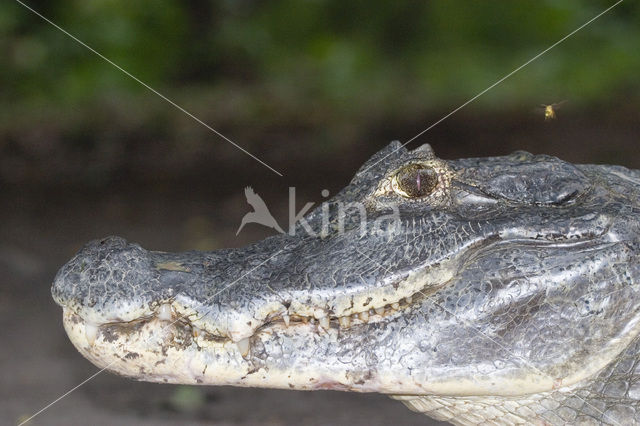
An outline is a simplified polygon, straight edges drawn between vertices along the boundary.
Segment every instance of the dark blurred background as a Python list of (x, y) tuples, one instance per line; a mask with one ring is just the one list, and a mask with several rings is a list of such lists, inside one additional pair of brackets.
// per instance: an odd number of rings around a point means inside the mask
[[(393, 139), (408, 140), (614, 3), (610, 1), (350, 1), (177, 1), (133, 2), (121, 0), (50, 0), (25, 3), (280, 172), (280, 177), (15, 1), (0, 3), (0, 324), (2, 331), (0, 410), (12, 424), (26, 418), (97, 370), (73, 350), (62, 329), (60, 311), (50, 298), (49, 287), (56, 270), (88, 240), (114, 233), (156, 250), (210, 249), (242, 245), (270, 234), (271, 230), (250, 224), (236, 237), (237, 225), (248, 210), (242, 189), (250, 184), (266, 201), (275, 217), (286, 227), (289, 186), (296, 186), (298, 205), (321, 200), (320, 190), (327, 188), (332, 194), (345, 185), (361, 163)], [(555, 155), (573, 162), (615, 163), (639, 169), (640, 41), (640, 4), (628, 0), (601, 17), (408, 145), (411, 149), (429, 142), (440, 157), (502, 155), (518, 149)], [(33, 420), (30, 424), (351, 424), (426, 424), (425, 418), (382, 396), (321, 392), (310, 393), (219, 388), (172, 387), (131, 382), (105, 372)], [(561, 102), (556, 119), (546, 121), (539, 105)]]

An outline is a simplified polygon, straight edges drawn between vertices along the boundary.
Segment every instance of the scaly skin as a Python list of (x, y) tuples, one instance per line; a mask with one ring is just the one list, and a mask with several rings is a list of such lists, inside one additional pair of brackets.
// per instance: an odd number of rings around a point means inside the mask
[(281, 234), (239, 249), (178, 253), (150, 252), (114, 236), (89, 243), (58, 272), (51, 292), (64, 311), (64, 325), (75, 347), (96, 365), (138, 380), (176, 383), (248, 386), (307, 390), (320, 389), (386, 393), (431, 416), (458, 424), (576, 423), (627, 424), (640, 422), (638, 356), (640, 324), (640, 172), (616, 166), (573, 165), (552, 157), (515, 153), (510, 156), (446, 161), (436, 158), (428, 145), (409, 152), (396, 141), (367, 161), (345, 189), (305, 217), (291, 234)]

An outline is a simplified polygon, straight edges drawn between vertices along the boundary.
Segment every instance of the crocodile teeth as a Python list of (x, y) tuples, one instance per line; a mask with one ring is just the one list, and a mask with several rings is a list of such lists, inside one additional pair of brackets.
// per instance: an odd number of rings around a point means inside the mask
[(347, 316), (345, 316), (339, 318), (339, 323), (342, 328), (346, 328), (350, 326), (351, 322), (351, 318)]
[(409, 296), (405, 298), (405, 300), (407, 304), (411, 304), (412, 302), (412, 296)]
[(92, 346), (94, 343), (97, 336), (98, 331), (98, 327), (92, 324), (86, 323), (85, 324), (85, 335), (88, 343)]
[(319, 319), (319, 324), (323, 329), (328, 330), (329, 328), (330, 320), (329, 322), (329, 317), (324, 317)]
[(237, 346), (243, 358), (246, 358), (249, 352), (250, 346), (249, 338), (245, 338), (235, 343)]
[(400, 307), (399, 303), (397, 302), (393, 303), (392, 302), (391, 306), (394, 310), (398, 310)]
[(366, 311), (359, 313), (359, 318), (364, 322), (368, 322), (369, 318), (369, 313)]
[(169, 304), (163, 304), (159, 307), (157, 317), (162, 321), (171, 321), (172, 315), (171, 305)]
[(282, 316), (283, 319), (286, 326), (288, 327), (290, 323), (290, 319), (289, 315), (286, 314)]
[(379, 307), (381, 308), (375, 308), (375, 310), (376, 314), (381, 315), (383, 315), (385, 311), (385, 308), (383, 307)]

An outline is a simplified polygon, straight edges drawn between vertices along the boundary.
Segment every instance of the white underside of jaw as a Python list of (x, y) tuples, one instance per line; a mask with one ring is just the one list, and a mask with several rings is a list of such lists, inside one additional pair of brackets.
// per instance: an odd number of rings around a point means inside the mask
[[(470, 425), (482, 423), (501, 424), (535, 424), (540, 418), (540, 412), (548, 412), (547, 405), (542, 404), (545, 395), (540, 393), (516, 397), (474, 396), (446, 396), (446, 392), (465, 393), (474, 387), (473, 381), (460, 380), (450, 383), (433, 384), (429, 387), (417, 386), (410, 376), (403, 377), (401, 368), (391, 372), (380, 371), (366, 383), (358, 384), (345, 382), (345, 369), (338, 365), (329, 369), (319, 366), (315, 368), (311, 364), (302, 369), (293, 366), (289, 369), (261, 368), (255, 369), (241, 354), (243, 343), (225, 342), (211, 342), (200, 336), (194, 336), (194, 343), (180, 349), (171, 345), (176, 331), (165, 318), (154, 318), (130, 335), (122, 335), (116, 339), (97, 326), (89, 324), (70, 311), (64, 310), (64, 325), (70, 338), (81, 353), (99, 367), (105, 367), (114, 372), (140, 380), (169, 383), (219, 385), (306, 390), (327, 389), (403, 394), (396, 397), (412, 408), (436, 418), (462, 425)], [(325, 334), (326, 344), (337, 344), (337, 330), (330, 330)], [(302, 333), (313, 333), (311, 324), (297, 325)], [(563, 388), (556, 392), (569, 392), (571, 388)], [(292, 332), (293, 328), (283, 329), (279, 331)], [(527, 385), (524, 380), (516, 385)], [(151, 342), (159, 342), (154, 348)], [(537, 381), (533, 376), (529, 380)]]
[[(306, 390), (329, 389), (415, 395), (433, 395), (445, 397), (486, 397), (530, 395), (557, 390), (562, 391), (593, 377), (623, 350), (638, 332), (638, 323), (629, 324), (623, 338), (613, 340), (611, 345), (592, 357), (588, 365), (581, 366), (566, 377), (551, 377), (538, 370), (524, 366), (517, 374), (495, 374), (466, 377), (461, 374), (442, 379), (430, 378), (418, 380), (415, 374), (401, 365), (390, 369), (379, 368), (363, 383), (350, 382), (350, 366), (338, 363), (328, 365), (320, 360), (315, 366), (312, 358), (302, 359), (291, 353), (291, 366), (262, 368), (253, 363), (250, 354), (257, 339), (266, 345), (273, 334), (308, 346), (309, 336), (317, 334), (318, 324), (302, 323), (287, 327), (283, 324), (264, 329), (250, 339), (215, 341), (205, 334), (193, 330), (186, 332), (183, 325), (158, 317), (143, 321), (131, 332), (115, 333), (101, 326), (87, 322), (70, 310), (64, 309), (64, 326), (70, 338), (79, 351), (96, 365), (139, 380), (170, 383), (226, 385)], [(322, 332), (322, 346), (339, 345), (339, 329), (331, 328)]]

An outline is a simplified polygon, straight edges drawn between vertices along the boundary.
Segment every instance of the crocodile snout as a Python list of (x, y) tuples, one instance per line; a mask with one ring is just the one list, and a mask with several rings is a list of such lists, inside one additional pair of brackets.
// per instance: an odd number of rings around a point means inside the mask
[(147, 308), (153, 294), (153, 299), (170, 296), (157, 291), (152, 291), (154, 281), (149, 266), (150, 262), (146, 250), (119, 237), (108, 237), (89, 242), (65, 265), (57, 273), (52, 288), (53, 298), (58, 304), (81, 315), (86, 319), (98, 323), (113, 321), (129, 321), (140, 317)]

